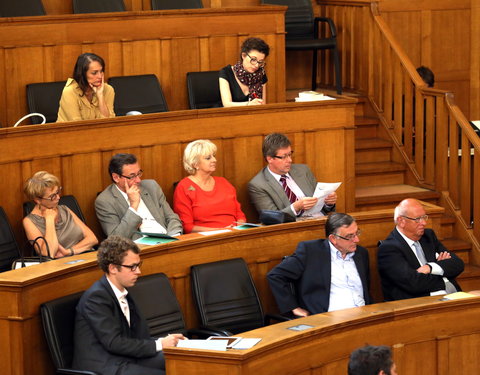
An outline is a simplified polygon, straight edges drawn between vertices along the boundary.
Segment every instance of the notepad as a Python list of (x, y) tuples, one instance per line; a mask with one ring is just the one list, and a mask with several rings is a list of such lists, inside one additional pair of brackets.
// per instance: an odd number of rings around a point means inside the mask
[(154, 238), (155, 237), (143, 237), (133, 241), (137, 244), (148, 245), (155, 245), (172, 242), (178, 240), (176, 239)]
[(241, 230), (254, 228), (262, 226), (260, 224), (248, 223), (243, 223), (238, 225), (232, 228), (237, 229)]

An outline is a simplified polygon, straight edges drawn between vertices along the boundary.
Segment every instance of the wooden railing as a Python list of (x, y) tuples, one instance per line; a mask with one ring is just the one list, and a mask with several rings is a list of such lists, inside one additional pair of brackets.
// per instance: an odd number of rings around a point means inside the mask
[[(405, 162), (408, 167), (406, 182), (442, 192), (442, 204), (458, 217), (455, 234), (471, 241), (477, 250), (480, 237), (480, 140), (461, 111), (455, 103), (453, 94), (446, 91), (428, 88), (416, 71), (415, 67), (398, 42), (378, 10), (378, 2), (357, 0), (327, 0), (318, 2), (320, 15), (332, 18), (336, 24), (340, 51), (344, 87), (365, 94), (382, 123), (387, 135), (395, 144), (393, 160)], [(325, 55), (320, 63), (322, 71), (327, 72), (331, 70), (330, 56)], [(322, 84), (331, 84), (328, 74), (321, 74)], [(476, 264), (480, 259), (474, 256)]]

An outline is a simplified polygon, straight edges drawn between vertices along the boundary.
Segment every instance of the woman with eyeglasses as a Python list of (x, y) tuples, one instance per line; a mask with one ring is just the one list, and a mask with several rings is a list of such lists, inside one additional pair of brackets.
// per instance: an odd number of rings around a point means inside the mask
[(68, 79), (62, 93), (60, 101), (57, 122), (61, 122), (98, 119), (115, 117), (114, 108), (114, 97), (115, 95), (113, 87), (104, 82), (105, 61), (99, 56), (92, 53), (84, 53), (79, 56), (76, 62), (73, 73), (73, 78)]
[(99, 242), (94, 234), (67, 206), (59, 205), (60, 196), (62, 188), (57, 177), (45, 171), (39, 171), (32, 176), (25, 184), (24, 192), (28, 198), (35, 203), (33, 210), (23, 220), (23, 225), (27, 238), (32, 241), (41, 236), (45, 237), (45, 241), (39, 241), (42, 255), (54, 258), (59, 258), (81, 253), (91, 248)]
[(246, 215), (241, 211), (241, 206), (237, 199), (235, 188), (223, 177), (212, 176), (216, 169), (216, 155), (217, 147), (210, 140), (197, 140), (188, 144), (185, 150), (183, 160), (184, 167), (190, 175), (181, 180), (175, 188), (174, 197), (174, 210), (179, 216), (182, 222), (185, 233), (214, 230), (222, 228), (230, 228), (246, 221)]
[(221, 69), (219, 73), (219, 84), (222, 103), (224, 107), (255, 105), (259, 105), (266, 104), (266, 86), (268, 79), (265, 71), (266, 59), (269, 54), (269, 46), (262, 39), (256, 38), (248, 38), (242, 43), (240, 54), (240, 60), (234, 66), (228, 65)]

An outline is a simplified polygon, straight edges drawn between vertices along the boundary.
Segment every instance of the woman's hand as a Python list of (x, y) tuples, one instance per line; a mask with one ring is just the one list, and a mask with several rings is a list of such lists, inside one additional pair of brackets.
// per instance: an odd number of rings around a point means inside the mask
[(247, 105), (263, 105), (264, 103), (263, 99), (256, 98), (252, 100), (247, 102)]
[(65, 249), (61, 244), (58, 244), (58, 249), (54, 257), (55, 258), (59, 258), (71, 255), (71, 253), (69, 249)]
[(42, 206), (40, 206), (40, 211), (42, 215), (45, 219), (46, 220), (50, 218), (53, 218), (54, 222), (56, 220), (58, 213), (57, 209), (55, 208), (49, 208)]
[(98, 98), (102, 98), (103, 97), (104, 87), (104, 74), (102, 74), (102, 80), (100, 85), (99, 86), (95, 86), (92, 84), (90, 84), (90, 86), (95, 94), (96, 94)]

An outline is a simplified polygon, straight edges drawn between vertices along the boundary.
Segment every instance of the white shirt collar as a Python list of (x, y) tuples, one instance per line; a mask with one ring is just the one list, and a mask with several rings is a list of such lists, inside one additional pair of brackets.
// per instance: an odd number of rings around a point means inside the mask
[(129, 202), (128, 199), (128, 195), (123, 191), (119, 188), (117, 184), (115, 184), (115, 186), (117, 189), (122, 195), (126, 200), (128, 202)]
[[(274, 178), (279, 182), (280, 182), (280, 177), (281, 179), (282, 175), (276, 173), (272, 171), (271, 171), (269, 167), (267, 167), (267, 169)], [(288, 177), (286, 178), (291, 178), (291, 177), (288, 172), (284, 175)]]
[(110, 285), (117, 299), (119, 300), (126, 297), (128, 293), (127, 289), (126, 288), (123, 292), (118, 289), (111, 281), (109, 278), (108, 274), (107, 273), (106, 278)]
[(406, 241), (410, 248), (412, 248), (415, 242), (418, 242), (409, 238), (404, 234), (402, 232), (397, 226), (396, 228), (399, 233), (405, 241)]
[(327, 242), (329, 242), (331, 257), (333, 260), (338, 259), (345, 260), (349, 260), (354, 256), (354, 252), (348, 253), (347, 253), (345, 258), (342, 257), (342, 253), (329, 241)]

